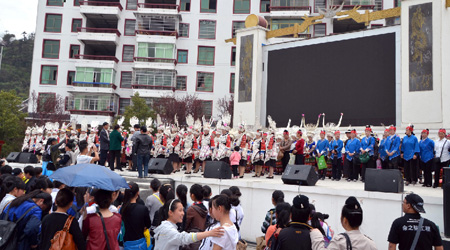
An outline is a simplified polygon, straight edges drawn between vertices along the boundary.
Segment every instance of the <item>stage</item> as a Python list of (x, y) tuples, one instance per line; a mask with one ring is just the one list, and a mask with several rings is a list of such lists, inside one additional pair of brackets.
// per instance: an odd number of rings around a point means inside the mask
[[(442, 233), (444, 229), (443, 218), (443, 190), (439, 188), (425, 188), (420, 185), (412, 186), (405, 186), (404, 194), (372, 192), (364, 191), (364, 182), (349, 182), (342, 180), (338, 182), (327, 179), (323, 181), (319, 180), (315, 186), (300, 186), (283, 184), (281, 177), (276, 175), (274, 179), (258, 178), (251, 178), (252, 174), (246, 174), (243, 179), (224, 180), (203, 178), (200, 174), (185, 175), (184, 172), (168, 175), (152, 175), (147, 179), (137, 179), (137, 172), (123, 171), (115, 171), (130, 181), (137, 182), (141, 188), (141, 196), (144, 200), (149, 193), (149, 185), (151, 178), (155, 177), (161, 179), (172, 179), (176, 185), (183, 184), (189, 187), (193, 184), (209, 185), (212, 189), (213, 195), (219, 194), (221, 190), (234, 186), (238, 186), (242, 194), (241, 202), (245, 215), (241, 229), (241, 234), (244, 239), (255, 243), (255, 238), (263, 235), (260, 229), (267, 211), (274, 206), (271, 203), (271, 195), (274, 190), (282, 190), (285, 194), (285, 201), (292, 203), (292, 199), (299, 194), (303, 194), (309, 197), (311, 203), (315, 205), (318, 212), (329, 214), (330, 218), (326, 221), (336, 233), (345, 232), (340, 223), (340, 213), (345, 200), (350, 196), (355, 196), (361, 203), (364, 213), (364, 217), (361, 231), (375, 241), (379, 249), (388, 249), (387, 239), (391, 224), (394, 220), (402, 215), (402, 201), (406, 193), (413, 192), (419, 194), (424, 200), (426, 213), (424, 217), (431, 220), (437, 224)], [(25, 164), (9, 163), (13, 167), (25, 167)], [(39, 164), (30, 164), (37, 166)]]

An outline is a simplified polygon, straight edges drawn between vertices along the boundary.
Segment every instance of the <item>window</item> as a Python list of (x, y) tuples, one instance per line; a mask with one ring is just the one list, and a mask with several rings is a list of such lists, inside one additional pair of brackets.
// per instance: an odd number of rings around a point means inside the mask
[(197, 78), (196, 91), (209, 92), (213, 92), (214, 73), (201, 72), (197, 72)]
[(325, 8), (326, 10), (327, 0), (315, 0), (314, 5), (314, 12), (317, 13), (319, 12), (319, 8), (324, 10)]
[(45, 22), (45, 26), (44, 31), (47, 32), (61, 32), (62, 16), (63, 15), (55, 14), (47, 14), (46, 17)]
[(127, 0), (126, 7), (127, 10), (136, 10), (137, 8), (137, 4), (138, 0)]
[(206, 119), (210, 119), (212, 115), (212, 110), (213, 102), (211, 101), (202, 101), (202, 109), (203, 115), (204, 115)]
[(232, 47), (231, 58), (231, 66), (235, 66), (236, 60), (236, 47)]
[(197, 64), (200, 65), (214, 65), (215, 49), (214, 47), (205, 47), (199, 46), (198, 51), (198, 59)]
[(56, 97), (55, 93), (39, 93), (38, 95), (38, 99), (37, 108), (38, 112), (54, 112), (54, 108), (56, 103)]
[(76, 58), (76, 56), (80, 54), (80, 45), (70, 45), (70, 51), (69, 58)]
[(236, 14), (246, 14), (250, 13), (250, 0), (234, 0), (234, 7), (233, 12)]
[(270, 12), (270, 0), (261, 0), (260, 5), (260, 12), (262, 13), (266, 13)]
[(201, 0), (201, 7), (200, 12), (205, 12), (214, 13), (216, 12), (217, 4), (217, 0)]
[(68, 103), (68, 110), (85, 110), (98, 111), (117, 112), (117, 105), (118, 101), (114, 95), (98, 95), (74, 94), (73, 97), (69, 98)]
[(176, 28), (177, 19), (173, 16), (157, 16), (143, 15), (145, 16), (140, 16), (140, 17), (137, 21), (137, 25), (139, 32), (142, 32), (143, 34), (147, 34), (147, 31), (153, 31), (151, 32), (160, 31), (165, 31), (166, 34), (175, 34)]
[(200, 20), (199, 23), (199, 38), (204, 39), (215, 39), (216, 25), (216, 21), (212, 20)]
[(134, 75), (133, 81), (133, 85), (137, 85), (139, 87), (144, 87), (152, 89), (172, 89), (174, 86), (175, 75), (175, 71), (168, 70), (146, 69), (137, 69), (133, 71)]
[(374, 11), (384, 10), (383, 9), (383, 0), (375, 0), (375, 4)]
[(148, 58), (160, 58), (171, 59), (175, 59), (174, 54), (174, 45), (172, 44), (167, 44), (145, 43), (138, 43), (138, 50), (137, 57)]
[(74, 4), (72, 5), (76, 6), (80, 6), (80, 1), (78, 0), (74, 0)]
[(394, 0), (394, 7), (401, 7), (401, 0)]
[(179, 37), (189, 37), (189, 24), (184, 23), (180, 23), (179, 26)]
[(73, 83), (75, 80), (75, 71), (68, 71), (67, 80), (67, 85), (73, 85)]
[(127, 19), (126, 21), (125, 19), (125, 35), (128, 36), (134, 36), (135, 34), (135, 30), (136, 20)]
[(78, 28), (81, 28), (82, 26), (82, 19), (72, 19), (72, 27), (71, 32), (78, 32)]
[(47, 6), (63, 6), (63, 0), (47, 0)]
[(233, 38), (236, 37), (236, 32), (237, 30), (245, 28), (245, 21), (233, 21), (232, 24), (232, 36)]
[(59, 58), (59, 53), (60, 41), (58, 40), (44, 40), (43, 45), (43, 58), (48, 58), (55, 59)]
[(115, 73), (114, 69), (108, 68), (102, 68), (82, 67), (76, 67), (75, 83), (78, 83), (78, 86), (84, 86), (79, 84), (87, 84), (87, 86), (92, 86), (93, 83), (96, 83), (98, 85), (102, 84), (105, 88), (109, 86), (107, 85), (114, 84), (115, 80)]
[(41, 75), (40, 84), (44, 84), (55, 85), (57, 84), (57, 78), (58, 66), (43, 66), (45, 65), (41, 66)]
[(314, 35), (315, 37), (326, 36), (326, 24), (318, 24), (314, 25)]
[(190, 5), (191, 0), (180, 0), (181, 6), (181, 11), (190, 11), (190, 7), (191, 3)]
[[(304, 20), (300, 19), (272, 19), (271, 22), (271, 30), (275, 30), (289, 27), (294, 26), (295, 23), (298, 23), (300, 26)], [(307, 32), (306, 30), (305, 32)]]
[(122, 71), (121, 74), (121, 80), (120, 87), (123, 88), (131, 88), (132, 82), (132, 71)]
[(235, 83), (235, 73), (231, 73), (230, 80), (230, 93), (234, 94), (232, 93), (234, 93)]
[(131, 99), (129, 98), (119, 98), (119, 115), (123, 115), (127, 106), (130, 106), (131, 102)]
[(125, 62), (131, 62), (133, 61), (134, 53), (134, 45), (123, 45), (123, 50), (122, 61)]
[(178, 50), (177, 55), (177, 62), (180, 63), (184, 63), (184, 64), (188, 63), (188, 50)]
[(176, 79), (176, 90), (186, 91), (186, 88), (187, 76), (177, 76)]

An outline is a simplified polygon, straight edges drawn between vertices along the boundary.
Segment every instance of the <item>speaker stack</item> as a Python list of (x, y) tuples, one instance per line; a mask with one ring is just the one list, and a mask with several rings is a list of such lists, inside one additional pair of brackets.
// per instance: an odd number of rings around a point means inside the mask
[(157, 174), (161, 174), (168, 175), (172, 173), (173, 171), (173, 167), (171, 161), (167, 159), (163, 158), (152, 158), (149, 162), (149, 164), (148, 173)]
[(6, 158), (7, 161), (10, 162), (18, 162), (19, 160), (20, 152), (11, 152)]
[(21, 163), (31, 163), (33, 164), (38, 163), (38, 160), (35, 154), (31, 153), (27, 153), (23, 152), (21, 153), (20, 153), (18, 162)]
[(318, 180), (318, 176), (315, 171), (314, 167), (310, 165), (288, 165), (285, 170), (282, 176), (282, 180), (284, 184), (302, 185), (309, 186), (314, 186)]
[(365, 191), (376, 191), (380, 192), (401, 193), (404, 191), (404, 187), (403, 178), (401, 172), (397, 169), (366, 169), (365, 178)]

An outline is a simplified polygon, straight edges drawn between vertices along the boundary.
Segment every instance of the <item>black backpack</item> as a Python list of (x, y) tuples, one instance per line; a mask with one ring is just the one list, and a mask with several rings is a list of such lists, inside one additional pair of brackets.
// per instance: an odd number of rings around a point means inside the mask
[(34, 208), (37, 206), (30, 207), (18, 220), (14, 221), (8, 221), (10, 207), (9, 207), (4, 220), (0, 220), (0, 250), (13, 250), (17, 249), (17, 246), (18, 242), (25, 236), (19, 236), (17, 233), (17, 226), (20, 221)]

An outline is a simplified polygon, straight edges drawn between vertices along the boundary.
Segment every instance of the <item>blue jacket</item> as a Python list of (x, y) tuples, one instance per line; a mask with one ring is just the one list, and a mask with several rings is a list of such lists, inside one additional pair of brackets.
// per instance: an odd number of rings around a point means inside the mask
[[(313, 141), (312, 143), (308, 143), (306, 140), (305, 144), (305, 148), (309, 150), (310, 150), (317, 144)], [(315, 154), (315, 150), (311, 152), (310, 155), (311, 156), (315, 157), (316, 153)]]
[(421, 140), (419, 144), (420, 154), (421, 162), (422, 160), (425, 164), (426, 163), (431, 160), (434, 156), (434, 151), (435, 145), (434, 141), (428, 138), (424, 140)]
[(368, 136), (370, 137), (364, 137), (361, 141), (361, 146), (360, 150), (364, 150), (368, 152), (370, 156), (373, 156), (374, 154), (375, 138), (372, 136)]
[(391, 160), (396, 157), (400, 155), (400, 137), (397, 135), (392, 135), (387, 138), (385, 144), (385, 151), (387, 151), (390, 153), (394, 152), (394, 154), (388, 158)]
[(379, 147), (379, 151), (380, 157), (382, 160), (386, 160), (385, 159), (387, 155), (385, 146), (386, 144), (387, 139), (382, 139), (380, 142)]
[(411, 160), (415, 154), (419, 155), (420, 150), (418, 141), (415, 135), (407, 136), (407, 135), (403, 137), (402, 145), (402, 149), (401, 150), (403, 154), (403, 159), (407, 161)]
[[(40, 207), (30, 199), (24, 202), (17, 207), (12, 207), (9, 212), (8, 221), (16, 221), (31, 207), (35, 206), (17, 225), (17, 233), (21, 237), (18, 242), (17, 250), (29, 250), (32, 245), (38, 245), (42, 215), (42, 211)], [(10, 206), (9, 204), (3, 212), (0, 217), (2, 220), (6, 220), (6, 215)]]
[[(339, 139), (340, 140), (332, 140), (330, 144), (329, 145), (330, 152), (335, 149), (337, 152), (337, 154), (333, 154), (331, 154), (331, 158), (339, 158), (338, 159), (342, 158), (342, 155), (343, 141)], [(337, 157), (335, 156), (337, 155)]]
[(353, 156), (350, 156), (349, 153), (355, 153), (355, 156), (359, 155), (360, 151), (359, 151), (361, 146), (360, 146), (361, 144), (359, 140), (360, 139), (355, 138), (353, 139), (349, 139), (346, 144), (345, 150), (346, 154), (346, 159), (349, 159), (347, 160), (351, 161), (353, 160)]
[(328, 140), (324, 139), (323, 140), (319, 140), (317, 141), (316, 152), (321, 154), (322, 155), (327, 153), (328, 147)]

